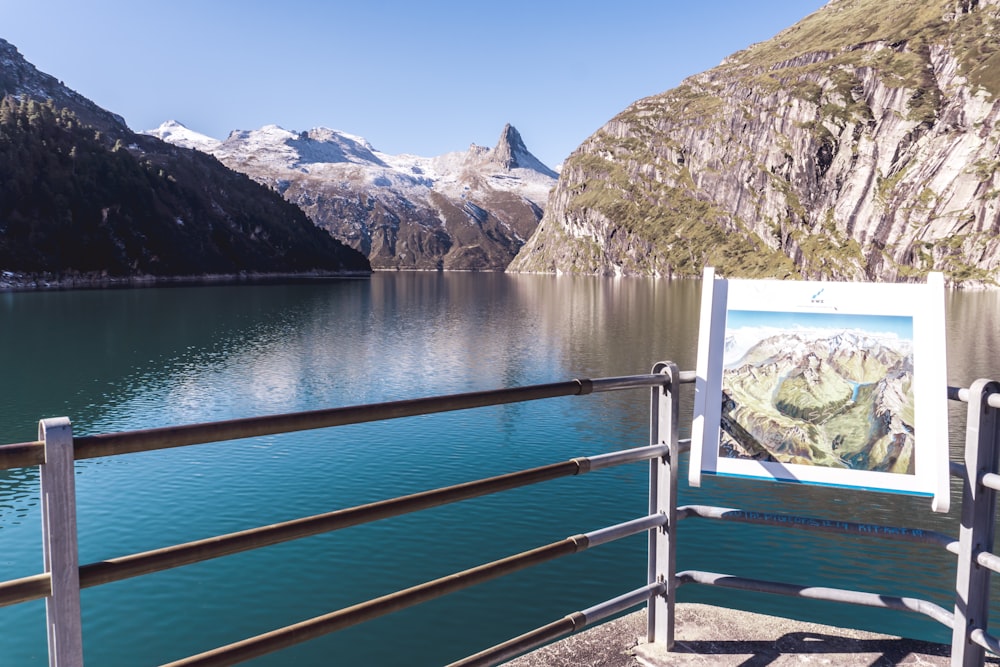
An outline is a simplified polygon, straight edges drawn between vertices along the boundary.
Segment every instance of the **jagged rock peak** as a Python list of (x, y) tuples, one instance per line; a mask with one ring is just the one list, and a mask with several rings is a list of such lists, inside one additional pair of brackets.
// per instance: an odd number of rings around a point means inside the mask
[(517, 152), (528, 153), (527, 149), (518, 131), (511, 125), (508, 122), (504, 127), (493, 151), (493, 157), (494, 161), (500, 163), (505, 169), (509, 169), (518, 167), (517, 158)]
[(515, 127), (507, 122), (503, 129), (496, 145), (489, 153), (489, 159), (505, 170), (523, 168), (538, 171), (553, 178), (557, 178), (558, 174), (546, 166), (528, 150), (520, 134)]

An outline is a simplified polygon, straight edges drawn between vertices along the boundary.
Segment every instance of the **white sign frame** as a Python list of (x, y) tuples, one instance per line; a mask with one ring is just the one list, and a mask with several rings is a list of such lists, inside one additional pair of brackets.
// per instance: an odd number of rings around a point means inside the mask
[[(689, 480), (692, 487), (700, 486), (704, 475), (740, 477), (898, 493), (932, 497), (932, 511), (947, 512), (950, 503), (943, 274), (931, 272), (925, 284), (845, 283), (806, 281), (716, 279), (711, 267), (704, 269)], [(891, 344), (895, 335), (912, 366), (912, 374), (897, 382), (907, 388), (903, 397), (913, 405), (912, 416), (901, 408), (892, 442), (911, 464), (907, 472), (867, 469), (868, 453), (856, 462), (836, 454), (836, 444), (812, 454), (836, 463), (801, 463), (801, 445), (783, 461), (776, 448), (767, 449), (753, 436), (742, 441), (762, 446), (754, 459), (733, 434), (740, 427), (732, 407), (740, 404), (730, 399), (727, 403), (727, 420), (723, 428), (723, 385), (745, 392), (753, 383), (739, 385), (736, 357), (748, 350), (740, 347), (740, 337), (762, 344), (766, 324), (783, 336), (815, 336), (836, 331), (887, 336)], [(798, 418), (778, 411), (773, 425)], [(731, 374), (724, 380), (728, 332)], [(766, 398), (767, 407), (779, 411), (774, 394)], [(887, 456), (879, 465), (902, 465)], [(882, 326), (899, 331), (881, 333)], [(855, 386), (851, 404), (856, 400), (858, 382)], [(858, 467), (842, 467), (847, 463), (858, 463)], [(902, 413), (913, 423), (905, 425)], [(723, 441), (729, 446), (722, 455)]]

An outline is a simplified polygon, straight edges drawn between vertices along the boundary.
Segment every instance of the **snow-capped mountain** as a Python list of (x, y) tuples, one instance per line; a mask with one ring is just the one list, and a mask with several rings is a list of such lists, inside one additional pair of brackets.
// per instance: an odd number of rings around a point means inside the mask
[(144, 133), (155, 136), (174, 145), (210, 153), (223, 142), (191, 130), (179, 123), (171, 120), (164, 123), (154, 131)]
[(193, 131), (172, 120), (147, 133), (176, 145), (209, 153), (230, 167), (278, 190), (285, 198), (301, 207), (316, 224), (367, 255), (376, 269), (412, 269), (503, 270), (536, 227), (558, 175), (533, 156), (514, 127), (506, 125), (495, 148), (473, 145), (466, 151), (430, 157), (384, 154), (363, 138), (324, 127), (296, 133), (271, 124), (254, 131), (234, 131), (222, 142)]

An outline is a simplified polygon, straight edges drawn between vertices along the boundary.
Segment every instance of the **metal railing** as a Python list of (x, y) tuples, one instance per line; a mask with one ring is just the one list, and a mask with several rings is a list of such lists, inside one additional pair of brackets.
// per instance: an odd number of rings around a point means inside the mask
[[(659, 509), (669, 517), (656, 544), (651, 540), (649, 577), (668, 583), (663, 598), (650, 602), (648, 640), (663, 643), (669, 651), (674, 645), (674, 608), (677, 586), (693, 583), (920, 613), (952, 629), (951, 660), (953, 667), (978, 667), (985, 663), (985, 650), (1000, 654), (999, 640), (988, 631), (990, 572), (1000, 572), (1000, 558), (993, 554), (996, 511), (996, 490), (1000, 489), (1000, 477), (997, 473), (1000, 454), (1000, 383), (979, 379), (969, 389), (948, 388), (948, 399), (968, 402), (964, 465), (951, 463), (951, 473), (963, 480), (961, 528), (958, 540), (931, 530), (826, 520), (807, 517), (695, 505), (676, 507), (677, 466), (668, 463), (679, 460), (680, 447), (676, 443), (676, 424), (672, 422), (677, 406), (675, 383), (664, 385), (658, 400), (659, 426), (654, 405), (652, 432), (669, 439), (671, 450), (657, 474), (670, 480), (664, 486), (670, 499)], [(836, 533), (934, 545), (957, 555), (954, 612), (927, 600), (860, 591), (794, 584), (696, 570), (674, 571), (678, 522), (692, 517)], [(676, 366), (660, 364), (657, 368), (677, 378)]]
[[(40, 421), (38, 441), (0, 446), (0, 469), (33, 466), (40, 467), (44, 573), (0, 583), (0, 606), (45, 598), (50, 665), (83, 665), (80, 589), (95, 586), (559, 478), (623, 464), (649, 461), (649, 515), (564, 539), (170, 663), (170, 665), (230, 665), (260, 656), (560, 557), (643, 532), (648, 533), (648, 584), (453, 663), (457, 666), (492, 665), (641, 604), (648, 603), (647, 641), (673, 647), (676, 588), (691, 583), (851, 603), (920, 613), (953, 629), (952, 666), (984, 665), (985, 651), (1000, 652), (1000, 642), (988, 632), (989, 573), (1000, 570), (1000, 559), (992, 553), (1000, 443), (1000, 384), (981, 379), (967, 389), (948, 388), (949, 399), (968, 402), (965, 464), (952, 463), (952, 473), (964, 479), (961, 529), (958, 540), (934, 531), (826, 520), (701, 505), (677, 506), (679, 456), (690, 444), (678, 438), (680, 386), (694, 382), (695, 375), (662, 361), (647, 375), (564, 382), (376, 404), (75, 438), (67, 417)], [(75, 460), (550, 398), (650, 387), (650, 445), (567, 461), (83, 565), (78, 564), (73, 464)], [(954, 612), (927, 600), (755, 579), (695, 570), (676, 571), (677, 525), (692, 518), (780, 526), (828, 533), (878, 537), (937, 546), (957, 555)]]
[[(582, 380), (225, 421), (80, 437), (74, 437), (69, 419), (64, 417), (40, 421), (38, 441), (0, 446), (0, 469), (33, 466), (40, 467), (44, 573), (0, 583), (0, 606), (45, 598), (48, 631), (50, 665), (82, 665), (83, 657), (79, 590), (156, 572), (542, 482), (664, 456), (667, 447), (657, 445), (585, 457), (256, 528), (82, 565), (78, 563), (74, 476), (75, 460), (377, 421), (550, 398), (657, 386), (668, 380), (663, 375), (646, 375)], [(651, 515), (565, 539), (171, 663), (175, 665), (230, 665), (250, 659), (553, 559), (658, 527), (665, 521), (660, 514)], [(590, 623), (616, 613), (622, 603), (618, 598), (588, 611)], [(625, 595), (633, 606), (663, 589), (655, 586)]]

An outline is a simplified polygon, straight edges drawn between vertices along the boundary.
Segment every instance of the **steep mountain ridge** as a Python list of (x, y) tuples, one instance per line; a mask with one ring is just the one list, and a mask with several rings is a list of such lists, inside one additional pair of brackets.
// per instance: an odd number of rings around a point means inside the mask
[(223, 166), (212, 157), (131, 132), (120, 117), (106, 111), (28, 63), (12, 45), (0, 39), (0, 269), (4, 270), (0, 287), (32, 285), (37, 277), (47, 282), (93, 283), (115, 278), (370, 272), (368, 260), (313, 225), (304, 214), (272, 191)]
[(63, 84), (54, 77), (39, 70), (22, 56), (15, 46), (0, 37), (0, 98), (10, 94), (19, 97), (28, 96), (40, 102), (52, 100), (56, 108), (66, 108), (72, 110), (81, 123), (94, 127), (102, 131), (116, 134), (129, 132), (123, 117), (106, 110)]
[(175, 144), (208, 152), (229, 167), (277, 190), (307, 213), (314, 223), (366, 255), (376, 269), (503, 270), (536, 228), (557, 175), (531, 154), (515, 127), (506, 124), (494, 148), (471, 145), (468, 151), (429, 157), (384, 154), (361, 137), (323, 127), (296, 133), (272, 124), (253, 131), (234, 131), (222, 142), (200, 135), (171, 120), (148, 133)]
[(635, 102), (587, 139), (566, 161), (540, 226), (508, 270), (696, 277), (707, 264), (728, 276), (897, 281), (919, 279), (930, 270), (943, 270), (954, 284), (996, 284), (1000, 257), (999, 115), (1000, 0), (832, 0), (826, 6), (770, 40), (730, 56), (718, 67), (685, 80), (678, 88)]

